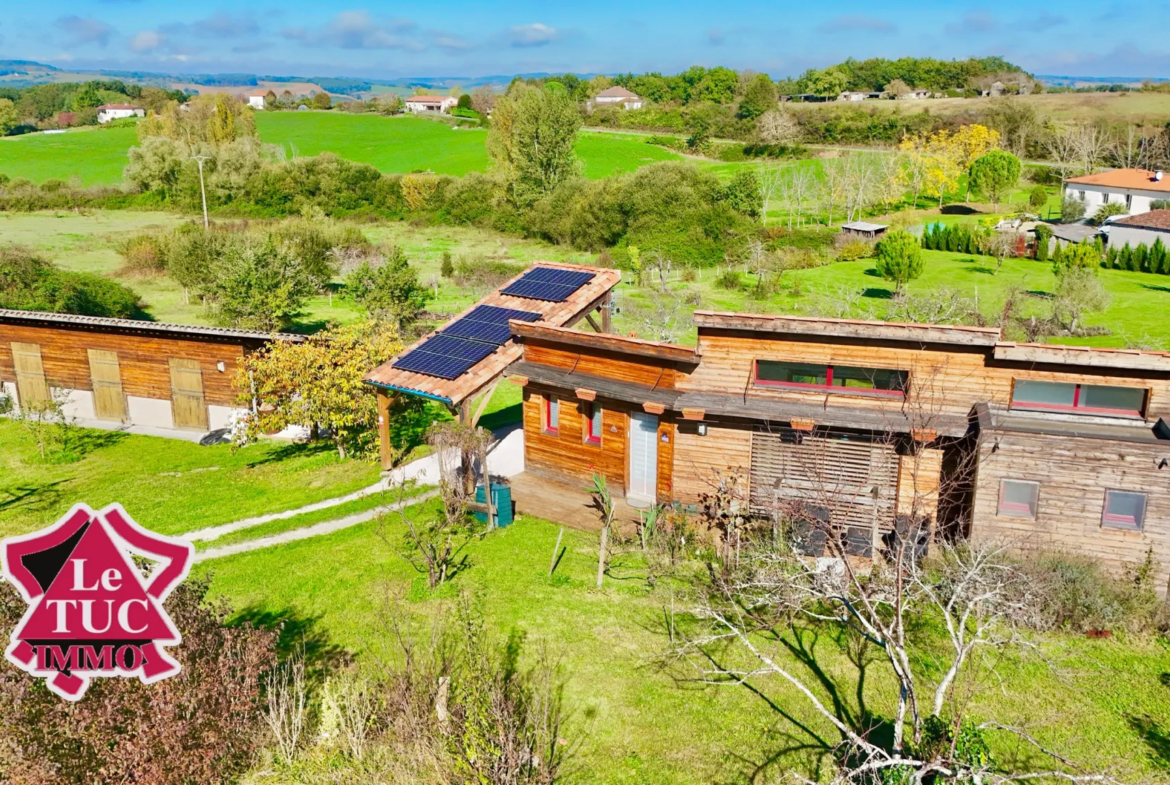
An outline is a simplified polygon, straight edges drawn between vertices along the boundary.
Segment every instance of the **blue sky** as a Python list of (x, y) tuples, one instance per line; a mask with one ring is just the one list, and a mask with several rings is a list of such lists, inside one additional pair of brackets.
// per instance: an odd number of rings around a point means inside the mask
[(456, 75), (471, 76), (543, 71), (558, 72), (678, 71), (692, 64), (749, 68), (781, 77), (853, 57), (1001, 55), (1036, 73), (1108, 76), (1170, 76), (1170, 40), (1162, 34), (1170, 16), (1170, 0), (1122, 3), (1081, 0), (966, 3), (960, 2), (754, 2), (746, 0), (561, 3), (502, 0), (488, 3), (439, 0), (423, 3), (242, 0), (216, 5), (154, 0), (8, 0), (0, 22), (0, 59), (33, 59), (64, 67), (155, 70), (198, 73), (235, 72), (383, 77)]

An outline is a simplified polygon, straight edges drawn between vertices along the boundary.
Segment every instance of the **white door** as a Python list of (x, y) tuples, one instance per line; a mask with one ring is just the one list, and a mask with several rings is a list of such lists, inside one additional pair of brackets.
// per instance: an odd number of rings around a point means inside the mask
[(633, 412), (631, 416), (631, 422), (629, 434), (630, 452), (629, 460), (630, 468), (630, 476), (627, 491), (628, 500), (639, 502), (643, 505), (656, 503), (656, 477), (658, 420), (656, 416), (644, 413)]

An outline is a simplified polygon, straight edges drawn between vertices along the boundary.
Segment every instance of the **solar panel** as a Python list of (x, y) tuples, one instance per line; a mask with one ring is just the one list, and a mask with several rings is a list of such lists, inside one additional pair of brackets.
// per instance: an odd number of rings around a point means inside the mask
[(455, 379), (469, 368), (494, 352), (496, 348), (494, 344), (441, 334), (430, 337), (415, 349), (395, 361), (393, 368), (421, 373), (445, 379)]
[(548, 267), (536, 267), (523, 275), (519, 280), (502, 290), (502, 293), (523, 298), (557, 302), (562, 302), (594, 277), (592, 273)]
[(497, 346), (502, 345), (512, 338), (507, 322), (514, 319), (530, 322), (540, 319), (539, 313), (480, 304), (469, 313), (441, 330), (441, 334), (485, 342)]

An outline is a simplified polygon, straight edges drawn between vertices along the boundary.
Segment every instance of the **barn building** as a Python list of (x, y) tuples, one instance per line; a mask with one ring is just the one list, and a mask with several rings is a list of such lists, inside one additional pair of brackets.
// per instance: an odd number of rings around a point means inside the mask
[(120, 429), (149, 434), (197, 439), (211, 432), (229, 429), (239, 409), (238, 392), (233, 385), (241, 357), (273, 340), (301, 341), (304, 337), (255, 331), (14, 310), (0, 310), (0, 390), (17, 408), (60, 395), (66, 415), (84, 425)]
[[(592, 276), (563, 301), (552, 303), (559, 292), (514, 280), (483, 302), (540, 315), (508, 319), (509, 338), (449, 380), (437, 377), (437, 366), (403, 361), (424, 350), (435, 335), (369, 376), (383, 390), (429, 395), (457, 409), (502, 373), (523, 388), (524, 471), (517, 494), (522, 495), (526, 475), (566, 495), (577, 494), (596, 472), (634, 508), (662, 504), (694, 509), (703, 494), (736, 475), (751, 514), (833, 522), (857, 556), (869, 556), (900, 533), (913, 529), (951, 537), (1010, 539), (1024, 545), (1060, 546), (1093, 555), (1114, 568), (1141, 561), (1152, 548), (1161, 587), (1170, 579), (1170, 425), (1170, 353), (1006, 343), (997, 329), (698, 311), (696, 346), (681, 346), (614, 335), (591, 319), (591, 310), (605, 305), (618, 273), (584, 267)], [(441, 336), (475, 313), (474, 308), (436, 333)], [(570, 329), (587, 316), (594, 331)]]

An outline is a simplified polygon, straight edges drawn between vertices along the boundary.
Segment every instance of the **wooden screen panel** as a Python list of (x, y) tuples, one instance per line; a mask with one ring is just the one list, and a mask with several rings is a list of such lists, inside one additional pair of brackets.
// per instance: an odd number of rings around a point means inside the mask
[(829, 509), (834, 524), (888, 530), (893, 527), (897, 497), (899, 461), (892, 445), (876, 442), (849, 440), (830, 434), (809, 434), (788, 429), (752, 433), (750, 498), (753, 511), (768, 515), (777, 503), (801, 503)]
[(93, 387), (95, 416), (99, 419), (122, 422), (127, 419), (126, 401), (122, 386), (119, 360), (116, 352), (96, 349), (87, 349)]
[(206, 430), (208, 426), (208, 414), (204, 396), (202, 375), (198, 359), (169, 358), (172, 387), (172, 412), (174, 427), (179, 428)]
[(18, 396), (20, 405), (28, 403), (44, 402), (50, 399), (49, 390), (45, 378), (40, 346), (37, 344), (14, 342), (11, 345), (13, 355)]

